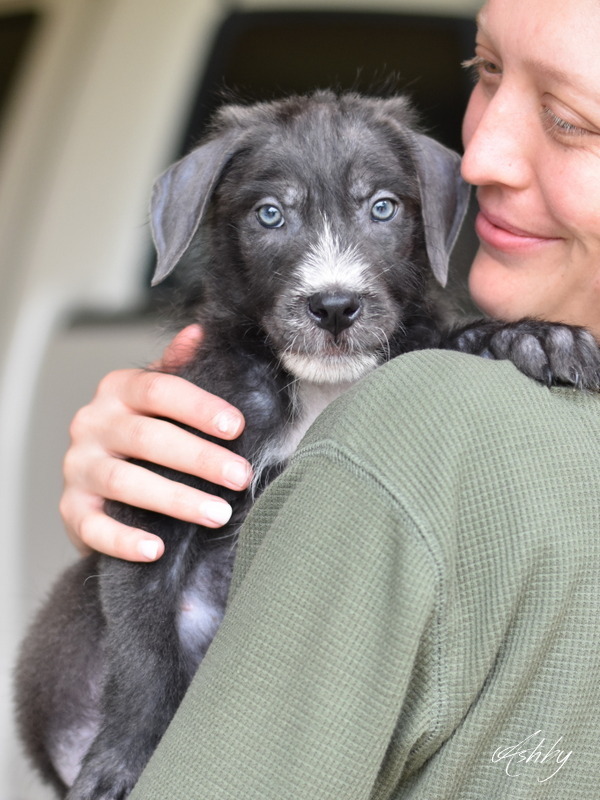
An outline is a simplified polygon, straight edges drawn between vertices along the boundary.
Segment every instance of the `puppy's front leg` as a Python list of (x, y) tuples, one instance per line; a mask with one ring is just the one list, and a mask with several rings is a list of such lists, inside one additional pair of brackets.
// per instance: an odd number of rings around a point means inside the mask
[(600, 347), (591, 334), (581, 327), (532, 319), (524, 319), (516, 322), (504, 322), (493, 320), (475, 322), (450, 333), (442, 344), (445, 348), (496, 359), (509, 359), (524, 374), (548, 385), (572, 385), (577, 388), (597, 391), (600, 387)]
[[(84, 760), (80, 773), (68, 795), (68, 800), (122, 800), (128, 796), (180, 703), (190, 678), (190, 669), (179, 642), (177, 620), (181, 590), (184, 581), (190, 541), (196, 532), (196, 527), (170, 521), (172, 526), (187, 529), (177, 545), (171, 545), (161, 560), (153, 564), (135, 564), (107, 558), (103, 566), (100, 589), (106, 628), (104, 647), (106, 675), (102, 699), (102, 726)], [(170, 535), (171, 542), (178, 537)]]

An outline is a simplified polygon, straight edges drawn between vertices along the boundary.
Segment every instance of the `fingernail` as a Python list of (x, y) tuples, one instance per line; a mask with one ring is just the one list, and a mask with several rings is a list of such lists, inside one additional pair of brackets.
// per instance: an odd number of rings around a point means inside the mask
[(203, 512), (206, 519), (211, 522), (219, 526), (227, 523), (232, 515), (232, 509), (226, 502), (208, 502), (203, 507)]
[(158, 555), (159, 545), (156, 541), (152, 540), (143, 540), (138, 543), (138, 552), (145, 558), (151, 561), (157, 560)]
[(252, 474), (250, 468), (245, 462), (237, 461), (233, 461), (227, 463), (223, 468), (223, 477), (232, 488), (243, 488), (247, 486)]
[(214, 419), (216, 429), (221, 433), (231, 436), (235, 436), (240, 430), (243, 422), (239, 416), (228, 411), (224, 411), (219, 413)]

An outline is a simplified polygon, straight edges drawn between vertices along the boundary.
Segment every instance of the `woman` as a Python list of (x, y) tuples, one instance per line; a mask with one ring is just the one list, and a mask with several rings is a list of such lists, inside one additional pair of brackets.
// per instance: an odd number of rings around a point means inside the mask
[[(131, 797), (220, 798), (591, 798), (597, 795), (600, 772), (596, 757), (600, 654), (597, 593), (599, 580), (600, 396), (563, 389), (548, 390), (519, 375), (509, 363), (433, 351), (409, 354), (379, 370), (318, 419), (286, 474), (262, 496), (242, 532), (228, 614), (174, 721)], [(585, 326), (600, 340), (600, 7), (596, 0), (488, 0), (479, 16), (474, 68), (478, 79), (465, 116), (463, 175), (478, 188), (480, 248), (469, 275), (474, 302), (491, 315), (508, 320), (531, 316)], [(228, 513), (214, 501), (137, 470), (111, 454), (148, 458), (199, 473), (220, 484), (246, 486), (250, 469), (240, 459), (150, 417), (165, 415), (227, 437), (237, 436), (244, 423), (234, 409), (171, 376), (123, 372), (110, 375), (93, 404), (76, 419), (66, 466), (67, 485), (62, 508), (69, 529), (87, 545), (129, 558), (159, 558), (162, 545), (142, 532), (124, 530), (102, 516), (99, 497), (108, 496), (216, 526)], [(193, 328), (182, 333), (167, 358), (185, 359), (186, 344), (200, 334)]]

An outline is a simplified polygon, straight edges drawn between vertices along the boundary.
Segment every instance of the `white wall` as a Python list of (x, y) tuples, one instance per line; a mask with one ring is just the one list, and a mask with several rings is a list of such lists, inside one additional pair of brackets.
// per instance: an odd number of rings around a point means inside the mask
[[(0, 798), (36, 800), (35, 787), (23, 774), (10, 718), (10, 670), (28, 609), (23, 599), (33, 594), (25, 576), (46, 568), (48, 576), (56, 569), (56, 557), (48, 565), (39, 557), (47, 552), (51, 525), (36, 529), (41, 543), (32, 547), (26, 536), (26, 512), (36, 506), (47, 507), (43, 498), (34, 497), (25, 456), (31, 430), (31, 411), (42, 367), (61, 349), (60, 338), (70, 311), (88, 306), (116, 308), (135, 304), (148, 242), (145, 228), (147, 199), (152, 180), (169, 159), (205, 40), (202, 31), (211, 27), (220, 10), (216, 1), (168, 0), (55, 0), (44, 4), (49, 10), (20, 88), (0, 151), (0, 252), (0, 469), (1, 503), (5, 513), (0, 570), (0, 607), (12, 611), (2, 615), (0, 642)], [(91, 389), (81, 378), (82, 364), (73, 361), (72, 378), (79, 390), (50, 380), (41, 388), (46, 401), (86, 399)], [(131, 364), (134, 346), (112, 342), (112, 361), (115, 366)], [(110, 337), (102, 336), (101, 349), (109, 353)], [(56, 474), (47, 482), (56, 488)], [(136, 360), (151, 354), (137, 352)], [(36, 487), (47, 493), (44, 481)], [(55, 546), (63, 549), (61, 534)]]
[[(61, 484), (60, 460), (67, 443), (67, 424), (75, 409), (89, 398), (99, 377), (110, 368), (142, 363), (158, 352), (157, 335), (140, 325), (73, 329), (67, 324), (72, 312), (85, 308), (118, 310), (134, 307), (139, 299), (140, 274), (147, 256), (146, 206), (152, 179), (171, 158), (201, 59), (207, 55), (214, 26), (235, 4), (215, 0), (0, 0), (0, 13), (37, 6), (45, 11), (44, 21), (18, 85), (0, 145), (0, 501), (4, 512), (0, 579), (0, 800), (40, 800), (46, 796), (25, 768), (15, 741), (10, 712), (10, 669), (25, 620), (61, 564), (74, 556), (62, 532), (56, 509)], [(473, 15), (479, 0), (366, 0), (362, 3), (345, 0), (293, 0), (291, 8), (361, 8)], [(280, 8), (287, 0), (239, 0), (237, 8)]]

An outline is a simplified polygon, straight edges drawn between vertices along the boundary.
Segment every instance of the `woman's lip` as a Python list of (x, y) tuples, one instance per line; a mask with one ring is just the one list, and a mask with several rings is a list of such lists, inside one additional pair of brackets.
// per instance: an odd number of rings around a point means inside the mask
[(521, 229), (481, 208), (475, 220), (476, 232), (483, 244), (487, 244), (496, 249), (504, 251), (521, 251), (559, 241), (561, 237), (550, 237)]

